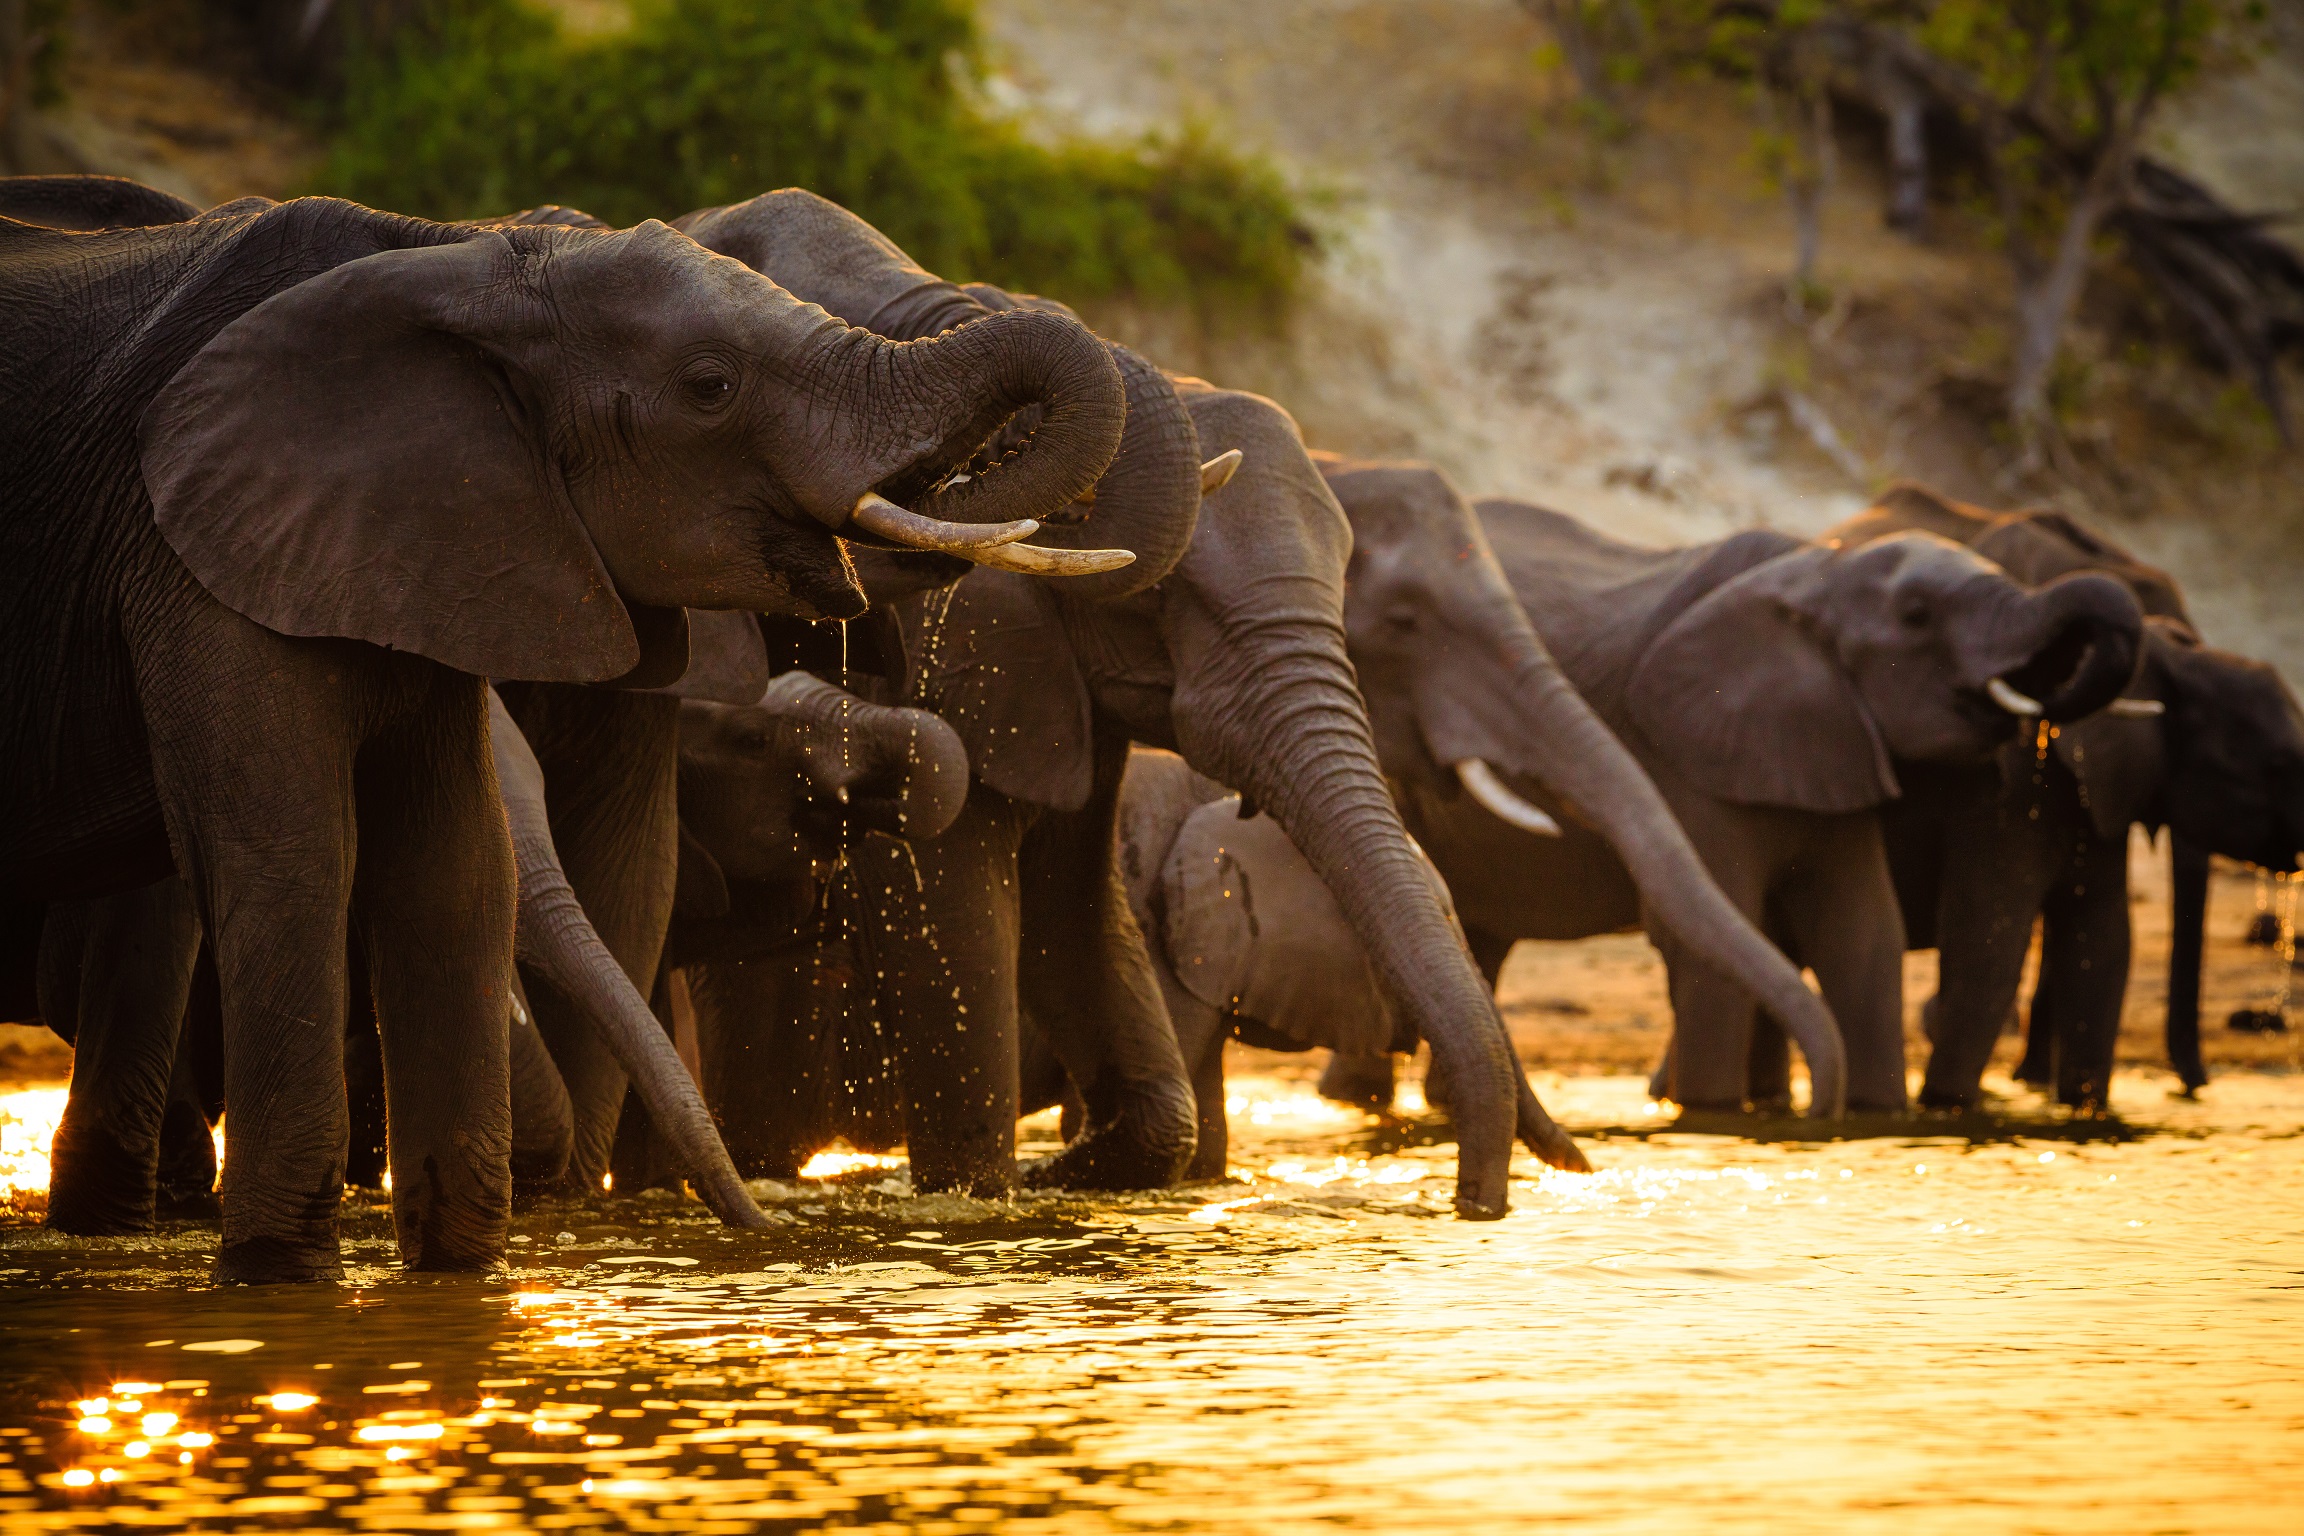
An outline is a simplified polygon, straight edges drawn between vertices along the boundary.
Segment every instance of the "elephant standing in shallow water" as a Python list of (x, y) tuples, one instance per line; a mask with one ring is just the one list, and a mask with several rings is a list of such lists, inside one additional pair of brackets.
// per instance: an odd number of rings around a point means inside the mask
[[(2014, 728), (1994, 689), (2031, 688), (2060, 719), (2091, 710), (2112, 697), (2132, 667), (2140, 619), (2128, 594), (2104, 578), (2080, 577), (2034, 593), (1970, 552), (1927, 538), (1851, 554), (1760, 530), (1687, 550), (1642, 550), (1613, 541), (1556, 512), (1488, 500), (1476, 512), (1517, 600), (1568, 677), (1642, 762), (1722, 889), (1797, 960), (1813, 968), (1848, 1044), (1850, 1108), (1893, 1111), (1905, 1103), (1901, 1023), (1902, 933), (1874, 810), (1898, 791), (1890, 756), (1982, 759)], [(1718, 1109), (1789, 1102), (1788, 1062), (1774, 1030), (1755, 1035), (1749, 990), (1691, 954), (1681, 923), (1655, 911), (1656, 883), (1626, 880), (1611, 851), (1572, 819), (1560, 838), (1514, 829), (1472, 796), (1408, 783), (1407, 821), (1447, 881), (1474, 952), (1493, 979), (1515, 939), (1580, 937), (1627, 927), (1645, 917), (1671, 964), (1677, 1031), (1664, 1087), (1678, 1103)], [(1339, 467), (1332, 475), (1374, 579), (1399, 527), (1463, 503), (1441, 475), (1422, 465)], [(1532, 795), (1579, 804), (1581, 794), (1516, 764)], [(1373, 701), (1382, 669), (1362, 663)]]
[(1904, 484), (1829, 535), (1851, 544), (1916, 528), (1955, 538), (2033, 581), (2073, 571), (2099, 571), (2126, 584), (2149, 614), (2140, 666), (2123, 699), (2097, 716), (2012, 741), (1991, 766), (1905, 773), (1910, 793), (1886, 814), (1889, 851), (1912, 945), (1939, 949), (1941, 986), (1929, 1012), (1932, 1051), (1921, 1099), (1934, 1107), (1974, 1105), (1982, 1073), (2014, 1001), (2036, 918), (2043, 933), (2041, 977), (2030, 1009), (2031, 1040), (2019, 1075), (2054, 1087), (2064, 1103), (2101, 1108), (2109, 1085), (2129, 970), (2128, 826), (2170, 827), (2175, 903), (2166, 1024), (2169, 1055), (2188, 1091), (2207, 1081), (2199, 1045), (2199, 981), (2210, 852), (2286, 872), (2304, 851), (2304, 712), (2272, 667), (2201, 644), (2174, 579), (2057, 512), (1992, 514)]
[[(850, 328), (658, 224), (626, 232), (457, 229), (313, 199), (233, 209), (182, 224), (91, 235), (0, 221), (0, 452), (12, 469), (0, 493), (7, 739), (41, 746), (0, 760), (0, 885), (11, 960), (47, 901), (132, 888), (179, 869), (216, 956), (230, 1100), (220, 1276), (259, 1281), (332, 1276), (345, 1123), (341, 1062), (349, 926), (360, 928), (384, 1038), (400, 1250), (415, 1268), (483, 1267), (500, 1259), (508, 1199), (507, 1009), (515, 878), (490, 762), (481, 678), (664, 683), (681, 672), (685, 605), (844, 616), (864, 606), (839, 535), (991, 542), (1015, 530), (939, 530), (1061, 508), (1095, 479), (1118, 441), (1125, 405), (1107, 353), (1072, 322), (1029, 312), (909, 349)], [(1015, 409), (1045, 406), (1032, 446), (987, 474), (930, 491)]]

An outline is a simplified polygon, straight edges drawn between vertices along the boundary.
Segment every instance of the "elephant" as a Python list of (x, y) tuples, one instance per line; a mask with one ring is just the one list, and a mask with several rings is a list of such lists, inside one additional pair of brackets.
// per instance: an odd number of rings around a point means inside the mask
[[(514, 871), (488, 747), (483, 679), (646, 688), (681, 675), (688, 607), (850, 617), (865, 605), (844, 540), (940, 549), (1043, 569), (1108, 569), (1128, 558), (1065, 550), (999, 554), (1095, 482), (1119, 442), (1126, 401), (1107, 351), (1073, 321), (1028, 311), (905, 348), (849, 326), (657, 222), (626, 231), (442, 226), (315, 198), (235, 204), (181, 223), (86, 234), (0, 220), (0, 430), (6, 733), (0, 792), (13, 811), (0, 837), (1, 952), (19, 964), (46, 904), (184, 878), (216, 960), (229, 1117), (220, 1279), (319, 1280), (340, 1274), (334, 1222), (346, 1129), (341, 1064), (349, 924), (360, 929), (385, 1048), (398, 1246), (412, 1269), (467, 1269), (500, 1261), (509, 1199), (507, 1051)], [(1041, 407), (1029, 446), (964, 479), (951, 475), (1005, 419)]]
[(1997, 515), (1903, 483), (1827, 535), (1852, 545), (1917, 527), (1955, 538), (2033, 581), (2069, 571), (2100, 571), (2128, 585), (2149, 617), (2138, 672), (2123, 698), (2098, 715), (2012, 741), (1994, 766), (1907, 773), (1907, 799), (1886, 814), (1889, 853), (1912, 944), (1940, 951), (1940, 990), (1929, 1011), (1933, 1047), (1921, 1101), (1955, 1109), (1978, 1101), (1981, 1074), (2013, 1003), (2036, 918), (2043, 932), (2042, 970), (2031, 1008), (2031, 1041), (2019, 1073), (2079, 1108), (2101, 1108), (2110, 1082), (2130, 956), (2126, 829), (2133, 823), (2171, 828), (2175, 910), (2166, 1025), (2169, 1054), (2187, 1093), (2207, 1082), (2199, 1041), (2199, 977), (2210, 852), (2287, 872), (2304, 852), (2304, 712), (2272, 667), (2202, 644), (2175, 580), (2060, 512), (2027, 511)]
[(86, 231), (131, 228), (188, 221), (200, 215), (201, 209), (179, 197), (121, 176), (68, 174), (0, 178), (0, 217), (45, 227)]
[[(1923, 535), (1854, 553), (1755, 529), (1712, 544), (1658, 551), (1618, 543), (1564, 515), (1515, 501), (1485, 500), (1472, 509), (1516, 600), (1569, 681), (1632, 751), (1734, 905), (1813, 972), (1846, 1041), (1849, 1108), (1892, 1113), (1906, 1104), (1901, 1022), (1902, 930), (1875, 811), (1899, 791), (1889, 759), (1982, 760), (2015, 727), (1998, 694), (2028, 688), (2061, 720), (2095, 708), (2116, 693), (2133, 665), (2141, 618), (2127, 591), (2105, 577), (2077, 576), (2033, 592), (1973, 553)], [(1657, 911), (1657, 881), (1630, 881), (1613, 851), (1577, 824), (1544, 838), (1508, 824), (1476, 797), (1410, 781), (1402, 797), (1407, 822), (1448, 884), (1473, 951), (1492, 980), (1517, 938), (1576, 938), (1646, 923), (1669, 965), (1677, 1029), (1657, 1087), (1686, 1108), (1725, 1112), (1788, 1102), (1788, 1063), (1774, 1030), (1755, 1032), (1749, 990), (1692, 950), (1676, 917)], [(1335, 464), (1329, 470), (1368, 576), (1354, 650), (1375, 709), (1385, 667), (1360, 657), (1389, 634), (1403, 526), (1469, 513), (1448, 479), (1430, 466)], [(1580, 805), (1584, 796), (1529, 765), (1513, 765), (1538, 803)], [(1403, 651), (1406, 674), (1453, 672)]]
[[(791, 1176), (814, 1148), (839, 1135), (885, 1147), (903, 1139), (900, 1109), (869, 1131), (860, 1101), (886, 1082), (878, 1060), (849, 1062), (793, 1036), (799, 1006), (834, 979), (823, 976), (820, 941), (827, 926), (855, 920), (852, 888), (841, 878), (845, 862), (864, 841), (914, 848), (943, 835), (961, 813), (969, 788), (968, 756), (955, 730), (928, 711), (873, 704), (795, 669), (782, 674), (758, 707), (743, 710), (693, 702), (682, 706), (680, 764), (681, 843), (678, 890), (664, 964), (698, 1000), (691, 1010), (707, 1099), (737, 1168), (747, 1176)], [(619, 1142), (618, 1186), (654, 1181), (656, 1160)], [(711, 989), (732, 986), (751, 1007), (740, 1021)]]
[[(1198, 1137), (1170, 1089), (1178, 1048), (1113, 857), (1118, 796), (1131, 742), (1179, 749), (1196, 768), (1241, 789), (1298, 837), (1420, 1036), (1476, 1074), (1459, 1102), (1459, 1211), (1500, 1215), (1513, 1131), (1563, 1167), (1584, 1161), (1537, 1103), (1392, 806), (1382, 775), (1434, 761), (1420, 749), (1383, 760), (1344, 653), (1346, 526), (1286, 413), (1262, 398), (1176, 380), (1201, 452), (1213, 454), (1191, 537), (1158, 585), (1131, 591), (1137, 573), (1033, 589), (994, 573), (971, 573), (952, 591), (894, 605), (881, 620), (901, 633), (878, 643), (907, 693), (943, 713), (967, 742), (976, 782), (959, 825), (917, 863), (858, 868), (871, 921), (847, 957), (876, 984), (867, 1014), (896, 1035), (916, 1182), (1000, 1188), (1011, 1175), (1018, 1033), (1029, 1022), (1082, 1091), (1084, 1132), (1035, 1181), (1147, 1180)], [(1492, 776), (1478, 755), (1533, 756), (1579, 790), (1663, 887), (1684, 924), (1820, 1042), (1819, 1108), (1837, 1113), (1837, 1041), (1821, 1004), (1712, 887), (1645, 780), (1551, 668), (1524, 621), (1473, 602), (1464, 647), (1504, 656), (1495, 680), (1520, 690), (1523, 707), (1499, 727), (1472, 701), (1440, 699), (1428, 727), (1449, 773)], [(742, 251), (792, 290), (883, 328), (944, 326), (1022, 300), (938, 282), (848, 217), (787, 192), (746, 205), (758, 222)], [(1146, 1110), (1116, 1170), (1096, 1149), (1127, 1116), (1098, 1102), (1114, 1057), (1088, 1054), (1097, 1026), (1132, 1066)], [(981, 1053), (956, 1084), (942, 1041)], [(1214, 466), (1237, 454), (1238, 473), (1218, 483)], [(731, 237), (684, 220), (708, 244)], [(1125, 441), (1110, 477), (1133, 462)]]

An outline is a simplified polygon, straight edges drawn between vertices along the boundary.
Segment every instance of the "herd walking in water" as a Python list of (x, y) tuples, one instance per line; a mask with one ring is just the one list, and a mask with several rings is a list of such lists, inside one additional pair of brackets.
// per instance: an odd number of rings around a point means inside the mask
[[(565, 207), (442, 225), (321, 198), (197, 207), (114, 177), (0, 179), (0, 1008), (75, 1042), (46, 1219), (71, 1233), (133, 1233), (168, 1213), (219, 1210), (221, 1279), (332, 1279), (344, 1185), (389, 1186), (403, 1263), (440, 1271), (500, 1265), (515, 1202), (684, 1181), (726, 1223), (762, 1225), (745, 1179), (790, 1176), (831, 1141), (907, 1149), (917, 1190), (1138, 1189), (1225, 1176), (1224, 1043), (1332, 1051), (1324, 1091), (1383, 1106), (1399, 1054), (1429, 1047), (1428, 1097), (1454, 1122), (1460, 1216), (1502, 1217), (1516, 1145), (1565, 1170), (1588, 1163), (1530, 1088), (1494, 998), (1512, 944), (1644, 929), (1667, 961), (1675, 1028), (1653, 1089), (1691, 1110), (1788, 1113), (1798, 1047), (1813, 1118), (1906, 1113), (1912, 1065), (1921, 1109), (1972, 1108), (2038, 925), (2042, 949), (2024, 1072), (2082, 1111), (2105, 1107), (2129, 962), (2128, 828), (2170, 828), (2177, 885), (2167, 1044), (2186, 1085), (2202, 1083), (2196, 997), (2210, 855), (2287, 872), (2304, 848), (2304, 712), (2270, 667), (2210, 646), (2171, 579), (2062, 513), (1984, 511), (1905, 484), (1817, 540), (1757, 529), (1685, 549), (1638, 548), (1541, 506), (1469, 499), (1436, 468), (1310, 451), (1281, 403), (1161, 370), (1049, 299), (941, 280), (845, 209), (798, 190), (619, 230)], [(1903, 953), (1941, 952), (1924, 1064), (1905, 1060)], [(1062, 1104), (1063, 1149), (1019, 1165), (1018, 1117)]]

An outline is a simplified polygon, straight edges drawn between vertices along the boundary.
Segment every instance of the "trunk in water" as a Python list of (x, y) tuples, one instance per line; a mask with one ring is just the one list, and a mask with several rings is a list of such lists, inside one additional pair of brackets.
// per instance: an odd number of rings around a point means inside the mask
[[(1844, 1045), (1832, 1015), (1795, 968), (1722, 893), (1646, 772), (1560, 672), (1515, 604), (1508, 645), (1517, 652), (1513, 695), (1530, 727), (1518, 754), (1528, 770), (1587, 817), (1623, 858), (1652, 917), (1705, 962), (1743, 987), (1801, 1045), (1811, 1076), (1810, 1116), (1837, 1117), (1844, 1110), (1846, 1065)], [(1442, 755), (1452, 750), (1444, 739), (1433, 744)]]
[(1179, 718), (1180, 743), (1195, 766), (1243, 792), (1277, 820), (1336, 897), (1383, 984), (1428, 1043), (1453, 1085), (1459, 1156), (1456, 1209), (1464, 1217), (1494, 1220), (1508, 1209), (1509, 1166), (1516, 1130), (1549, 1162), (1583, 1171), (1589, 1165), (1535, 1103), (1486, 985), (1428, 884), (1374, 757), (1365, 711), (1336, 642), (1321, 636), (1289, 658), (1264, 657), (1263, 677), (1276, 680), (1232, 701), (1221, 722)]
[(622, 1067), (676, 1161), (706, 1204), (730, 1226), (766, 1227), (766, 1217), (744, 1188), (699, 1092), (668, 1035), (585, 916), (562, 869), (547, 827), (541, 771), (523, 736), (490, 689), (491, 734), (518, 867), (517, 953), (585, 1014)]

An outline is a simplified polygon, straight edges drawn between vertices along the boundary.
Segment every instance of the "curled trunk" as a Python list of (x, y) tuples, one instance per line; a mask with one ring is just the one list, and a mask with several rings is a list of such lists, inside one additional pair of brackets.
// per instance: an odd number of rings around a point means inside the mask
[(587, 919), (563, 871), (548, 830), (541, 771), (523, 736), (490, 690), (491, 735), (518, 868), (517, 954), (585, 1014), (626, 1074), (679, 1167), (707, 1205), (729, 1225), (757, 1228), (768, 1224), (733, 1167), (699, 1091), (666, 1032)]
[(2077, 573), (2051, 581), (2029, 596), (2028, 606), (2036, 615), (2039, 636), (2029, 661), (2009, 678), (2018, 689), (2040, 699), (2046, 719), (2059, 724), (2083, 718), (2110, 704), (2134, 677), (2142, 649), (2141, 614), (2133, 594), (2115, 578), (2097, 573)]

